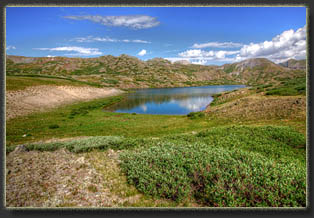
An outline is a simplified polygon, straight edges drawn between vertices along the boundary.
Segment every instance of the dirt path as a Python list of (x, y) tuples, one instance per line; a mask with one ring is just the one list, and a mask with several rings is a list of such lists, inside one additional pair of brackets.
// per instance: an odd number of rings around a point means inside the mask
[(103, 88), (85, 87), (63, 86), (45, 86), (36, 86), (28, 88), (24, 90), (14, 91), (6, 91), (6, 118), (7, 120), (15, 117), (29, 114), (33, 112), (37, 112), (42, 111), (48, 109), (57, 107), (61, 105), (68, 104), (78, 101), (85, 101), (103, 97), (111, 96), (116, 95), (122, 93), (122, 91), (114, 88)]

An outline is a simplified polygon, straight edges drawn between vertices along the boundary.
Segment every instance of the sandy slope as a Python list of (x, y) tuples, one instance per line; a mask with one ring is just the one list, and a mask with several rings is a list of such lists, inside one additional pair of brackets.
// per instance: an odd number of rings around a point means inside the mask
[(115, 95), (122, 93), (122, 91), (114, 88), (103, 88), (85, 87), (63, 86), (34, 86), (24, 90), (14, 91), (6, 91), (6, 120), (13, 118), (17, 116), (26, 115), (33, 112), (43, 111), (43, 110), (57, 107), (61, 105), (72, 103), (78, 101), (84, 101), (104, 97)]

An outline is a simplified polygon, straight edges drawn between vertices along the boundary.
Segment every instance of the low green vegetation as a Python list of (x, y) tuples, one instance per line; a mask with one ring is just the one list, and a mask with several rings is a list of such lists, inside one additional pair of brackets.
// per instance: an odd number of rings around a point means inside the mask
[(230, 65), (224, 68), (224, 70), (226, 73), (230, 73), (234, 71), (235, 69), (235, 65), (230, 64)]
[(119, 83), (119, 81), (114, 79), (106, 79), (102, 80), (102, 81), (108, 84), (115, 85)]
[(195, 136), (190, 135), (183, 140), (179, 138), (161, 141), (155, 146), (126, 151), (121, 156), (123, 162), (121, 166), (127, 176), (129, 183), (134, 185), (143, 193), (157, 197), (166, 198), (181, 202), (188, 198), (194, 198), (201, 204), (205, 206), (236, 207), (263, 207), (305, 206), (306, 181), (305, 158), (305, 139), (303, 135), (288, 128), (274, 127), (245, 127), (238, 126), (229, 128), (216, 128), (200, 133)]
[[(63, 142), (27, 144), (27, 150), (52, 151), (63, 147), (74, 153), (95, 151), (104, 151), (109, 149), (124, 150), (120, 157), (122, 161), (121, 168), (127, 177), (127, 181), (141, 192), (154, 198), (169, 199), (179, 203), (187, 201), (194, 201), (203, 206), (218, 207), (275, 207), (305, 206), (306, 178), (306, 154), (305, 149), (306, 141), (304, 135), (288, 127), (263, 126), (259, 127), (247, 126), (227, 126), (208, 129), (193, 133), (170, 135), (158, 138), (133, 138), (117, 136), (97, 136)], [(7, 147), (7, 152), (11, 152), (15, 147)]]
[(6, 78), (6, 91), (22, 90), (28, 87), (43, 85), (55, 85), (59, 86), (63, 85), (74, 86), (88, 86), (101, 87), (103, 86), (97, 83), (96, 83), (81, 81), (70, 78), (54, 76), (46, 75), (7, 75)]
[(54, 129), (59, 128), (59, 125), (57, 124), (53, 124), (49, 126), (49, 129)]
[(291, 79), (289, 78), (281, 80), (281, 84), (276, 87), (267, 90), (266, 95), (272, 95), (289, 96), (302, 95), (306, 95), (306, 77), (299, 77), (297, 78)]
[(204, 118), (205, 117), (205, 113), (203, 112), (191, 112), (186, 116), (189, 117), (191, 119)]
[(244, 97), (250, 95), (256, 92), (250, 91), (250, 89), (244, 88), (245, 89), (234, 90), (221, 93), (219, 93), (212, 95), (213, 99), (213, 100), (210, 104), (210, 106), (215, 106), (227, 103)]
[[(117, 113), (108, 111), (108, 107), (122, 100), (125, 96), (115, 96), (86, 102), (82, 102), (71, 105), (63, 106), (46, 112), (38, 113), (34, 113), (27, 116), (17, 117), (6, 121), (6, 142), (7, 146), (29, 142), (42, 140), (56, 137), (61, 138), (81, 136), (104, 136), (117, 135), (128, 137), (139, 137), (154, 136), (156, 137), (171, 134), (181, 133), (208, 128), (213, 126), (223, 124), (219, 121), (208, 122), (205, 118), (191, 119), (184, 115), (180, 116), (174, 115), (151, 115), (141, 114)], [(58, 125), (60, 128), (48, 128), (52, 125)], [(23, 136), (26, 134), (31, 134), (31, 136)]]
[[(134, 147), (145, 142), (141, 139), (135, 139), (116, 136), (96, 136), (94, 137), (90, 137), (63, 142), (39, 143), (33, 143), (27, 144), (27, 150), (29, 151), (33, 150), (44, 151), (54, 151), (61, 148), (65, 148), (70, 151), (75, 153), (88, 152), (95, 150), (106, 150), (110, 148), (116, 150), (126, 149), (132, 147)], [(14, 150), (16, 146), (10, 146), (12, 147), (7, 147), (6, 152), (8, 153)]]

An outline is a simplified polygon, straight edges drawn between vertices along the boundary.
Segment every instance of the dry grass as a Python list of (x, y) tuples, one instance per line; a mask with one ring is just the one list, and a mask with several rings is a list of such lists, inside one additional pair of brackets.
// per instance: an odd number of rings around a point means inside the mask
[(206, 111), (213, 119), (215, 118), (226, 119), (230, 122), (234, 122), (238, 123), (245, 122), (252, 122), (256, 124), (260, 123), (269, 122), (273, 124), (280, 123), (280, 124), (285, 123), (288, 125), (293, 124), (293, 126), (297, 126), (301, 132), (306, 133), (306, 96), (264, 96), (262, 92), (257, 94), (254, 94), (245, 96), (241, 98), (223, 100), (228, 102), (220, 105), (207, 107)]
[(219, 116), (220, 115), (239, 120), (246, 119), (259, 119), (257, 120), (266, 119), (289, 119), (305, 120), (306, 112), (306, 98), (303, 96), (274, 97), (255, 96), (249, 96), (244, 98), (238, 99), (223, 105), (215, 107), (211, 107), (207, 108), (206, 112), (213, 113)]
[(6, 206), (9, 207), (97, 207), (112, 206), (112, 202), (110, 192), (103, 186), (104, 182), (101, 175), (96, 171), (87, 159), (86, 154), (75, 154), (63, 149), (52, 152), (41, 152), (37, 151), (23, 152), (12, 152), (7, 156), (6, 165)]
[(145, 196), (136, 190), (136, 188), (127, 184), (126, 178), (121, 172), (119, 166), (119, 151), (114, 151), (110, 149), (106, 151), (95, 151), (87, 153), (76, 154), (70, 152), (65, 149), (60, 149), (53, 152), (27, 151), (15, 151), (8, 154), (6, 160), (6, 206), (10, 207), (115, 207), (166, 207), (181, 206), (176, 203), (169, 200), (159, 199), (155, 199)]

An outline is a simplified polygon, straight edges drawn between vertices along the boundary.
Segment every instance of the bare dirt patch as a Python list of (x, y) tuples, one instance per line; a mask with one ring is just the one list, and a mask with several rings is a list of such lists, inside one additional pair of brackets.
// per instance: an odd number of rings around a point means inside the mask
[(115, 206), (110, 191), (105, 187), (105, 183), (102, 176), (95, 169), (88, 160), (86, 153), (82, 154), (75, 154), (70, 152), (65, 149), (61, 149), (53, 152), (41, 152), (37, 151), (23, 152), (15, 151), (8, 154), (6, 161), (6, 206), (9, 207), (110, 207)]
[(133, 186), (127, 184), (127, 179), (121, 172), (119, 165), (119, 151), (114, 151), (110, 149), (107, 151), (95, 151), (87, 153), (76, 154), (64, 149), (60, 149), (52, 152), (28, 151), (21, 149), (17, 149), (6, 156), (6, 207), (13, 207), (95, 207), (143, 207), (173, 206), (172, 202), (168, 200), (147, 198), (136, 190)]
[(110, 96), (116, 95), (122, 93), (122, 91), (114, 88), (104, 88), (86, 87), (64, 86), (35, 86), (24, 89), (26, 90), (10, 91), (6, 91), (6, 118), (10, 119), (15, 117), (29, 114), (33, 112), (38, 112), (57, 107), (61, 105), (73, 103), (79, 101), (84, 101)]

